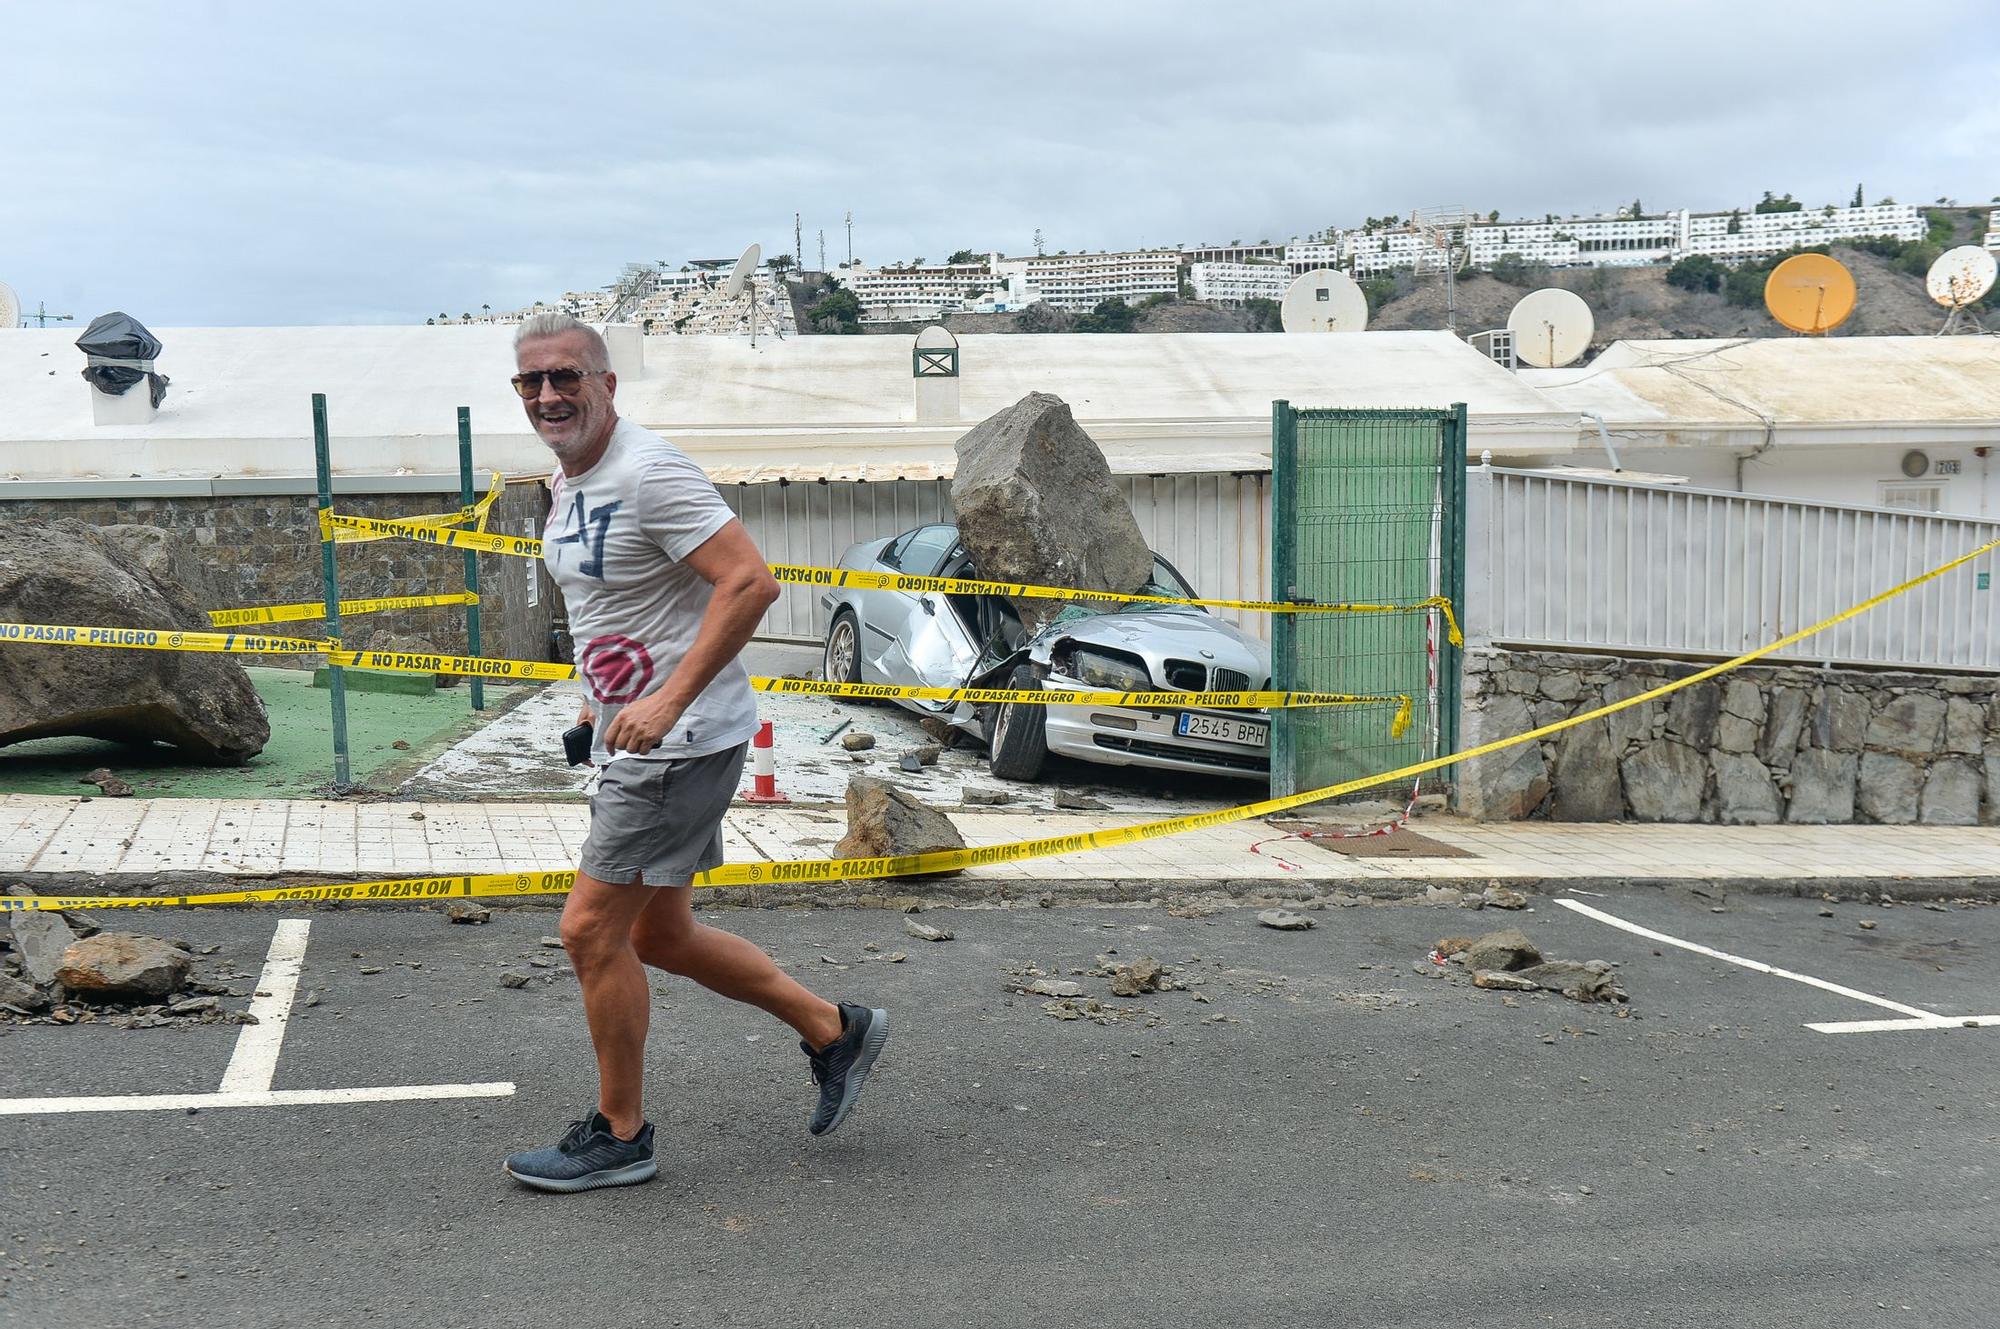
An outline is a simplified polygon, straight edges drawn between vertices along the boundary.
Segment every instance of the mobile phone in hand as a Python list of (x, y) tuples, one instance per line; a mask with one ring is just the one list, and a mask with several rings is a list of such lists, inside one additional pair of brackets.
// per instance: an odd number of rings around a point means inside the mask
[(591, 764), (591, 754), (593, 743), (593, 723), (585, 722), (564, 731), (562, 738), (564, 753), (570, 766)]

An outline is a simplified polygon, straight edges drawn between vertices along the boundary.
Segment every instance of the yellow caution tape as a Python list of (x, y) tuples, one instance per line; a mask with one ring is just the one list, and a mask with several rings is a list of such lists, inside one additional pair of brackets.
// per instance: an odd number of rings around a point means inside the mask
[[(577, 676), (571, 664), (401, 651), (344, 649), (325, 640), (272, 637), (246, 634), (11, 623), (0, 625), (0, 642), (209, 653), (285, 654), (320, 653), (333, 665), (389, 672), (457, 675), (484, 678), (562, 681)], [(943, 688), (752, 677), (753, 689), (773, 693), (798, 693), (878, 699), (913, 699), (975, 703), (1063, 704), (1231, 710), (1259, 708), (1294, 708), (1396, 703), (1391, 735), (1400, 737), (1410, 722), (1414, 703), (1408, 694), (1381, 696), (1273, 691), (1133, 692), (1044, 689)]]
[[(208, 616), (213, 626), (224, 627), (258, 623), (321, 620), (325, 615), (324, 602), (297, 603), (210, 611)], [(384, 597), (340, 601), (339, 614), (344, 617), (432, 606), (478, 604), (480, 599), (476, 593), (465, 592), (445, 595)]]
[[(1301, 614), (1415, 613), (1440, 609), (1446, 621), (1448, 638), (1455, 647), (1464, 643), (1450, 599), (1440, 596), (1404, 604), (1339, 603), (1304, 603), (1098, 592), (1022, 583), (1009, 583), (776, 563), (768, 565), (777, 581), (795, 585), (938, 593), (1223, 608), (1255, 612)], [(407, 519), (360, 518), (325, 511), (320, 514), (322, 532), (347, 530), (371, 532), (370, 539), (395, 536), (442, 545), (524, 557), (541, 557), (542, 541), (526, 537), (511, 537), (423, 526)]]
[[(506, 481), (499, 472), (493, 472), (491, 486), (485, 496), (473, 504), (463, 506), (451, 512), (394, 519), (402, 528), (432, 530), (472, 523), (476, 529), (483, 530), (491, 508), (504, 493)], [(389, 538), (399, 538), (406, 534), (405, 530), (374, 532), (328, 527), (322, 513), (322, 536), (342, 542), (366, 542)]]
[(905, 699), (973, 703), (1026, 703), (1167, 709), (1208, 708), (1225, 710), (1322, 707), (1394, 703), (1397, 708), (1391, 728), (1392, 736), (1400, 737), (1410, 722), (1414, 703), (1408, 694), (1382, 696), (1265, 690), (1196, 692), (1176, 691), (1126, 692), (1050, 688), (1031, 690), (988, 688), (950, 688), (834, 682), (777, 678), (752, 678), (753, 689), (766, 693), (823, 695), (892, 700)]
[[(1999, 549), (1999, 538), (1815, 624), (1689, 676), (1569, 718), (1459, 752), (1325, 787), (1219, 810), (1077, 834), (973, 848), (878, 858), (752, 862), (719, 867), (694, 878), (698, 887), (889, 878), (960, 871), (969, 868), (1116, 846), (1263, 817), (1410, 778), (1526, 744), (1671, 694), (1782, 650)], [(484, 874), (150, 897), (0, 897), (0, 909), (77, 909), (348, 900), (427, 899), (564, 893), (574, 885), (573, 872)]]

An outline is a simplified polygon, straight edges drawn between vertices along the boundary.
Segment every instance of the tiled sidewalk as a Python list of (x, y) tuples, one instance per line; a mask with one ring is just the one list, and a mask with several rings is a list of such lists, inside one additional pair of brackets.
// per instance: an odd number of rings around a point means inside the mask
[[(1470, 852), (1466, 858), (1364, 858), (1339, 854), (1254, 821), (1090, 852), (975, 868), (968, 875), (999, 880), (1143, 880), (1188, 883), (1253, 879), (1351, 881), (1658, 879), (2000, 879), (2000, 828), (1477, 824), (1433, 814), (1412, 824), (1413, 831)], [(587, 828), (587, 808), (579, 803), (455, 803), (80, 799), (10, 795), (0, 799), (0, 875), (129, 874), (404, 876), (570, 868)], [(730, 861), (823, 858), (845, 829), (839, 814), (815, 809), (737, 807), (727, 816), (725, 839)], [(1130, 814), (1062, 814), (998, 810), (950, 814), (969, 844), (981, 846), (1145, 821)]]

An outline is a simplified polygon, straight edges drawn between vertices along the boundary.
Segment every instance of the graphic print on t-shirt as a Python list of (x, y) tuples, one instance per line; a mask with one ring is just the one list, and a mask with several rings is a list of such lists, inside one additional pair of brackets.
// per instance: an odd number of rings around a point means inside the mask
[(554, 543), (587, 545), (590, 553), (581, 563), (578, 570), (585, 576), (603, 580), (605, 542), (612, 516), (623, 506), (623, 500), (618, 500), (590, 509), (586, 520), (583, 492), (578, 492), (573, 498), (569, 519), (570, 530), (555, 539)]
[(644, 643), (627, 636), (614, 634), (591, 639), (581, 653), (579, 663), (580, 673), (589, 685), (594, 698), (601, 703), (620, 704), (632, 701), (641, 695), (654, 676), (654, 662)]

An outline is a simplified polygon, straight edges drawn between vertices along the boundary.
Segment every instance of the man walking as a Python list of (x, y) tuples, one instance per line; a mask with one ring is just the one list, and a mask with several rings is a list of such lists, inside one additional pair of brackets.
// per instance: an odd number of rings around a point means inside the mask
[(738, 655), (779, 590), (761, 554), (700, 469), (674, 445), (614, 412), (616, 381), (602, 337), (566, 313), (545, 313), (525, 321), (514, 338), (518, 372), (512, 380), (535, 430), (557, 458), (553, 511), (544, 535), (544, 562), (565, 596), (579, 675), (589, 695), (581, 720), (594, 723), (592, 761), (601, 769), (576, 882), (562, 915), (561, 934), (581, 986), (601, 1083), (597, 1108), (551, 1147), (512, 1154), (505, 1168), (518, 1181), (544, 1190), (575, 1191), (646, 1181), (655, 1175), (652, 1125), (643, 1118), (641, 1094), (650, 1002), (644, 965), (687, 977), (723, 995), (758, 1006), (797, 1030), (820, 1093), (808, 1127), (815, 1136), (835, 1128), (851, 1108), (888, 1034), (885, 1011), (822, 999), (782, 972), (757, 945), (694, 921), (690, 879), (724, 860), (720, 829), (757, 723), (755, 698)]

